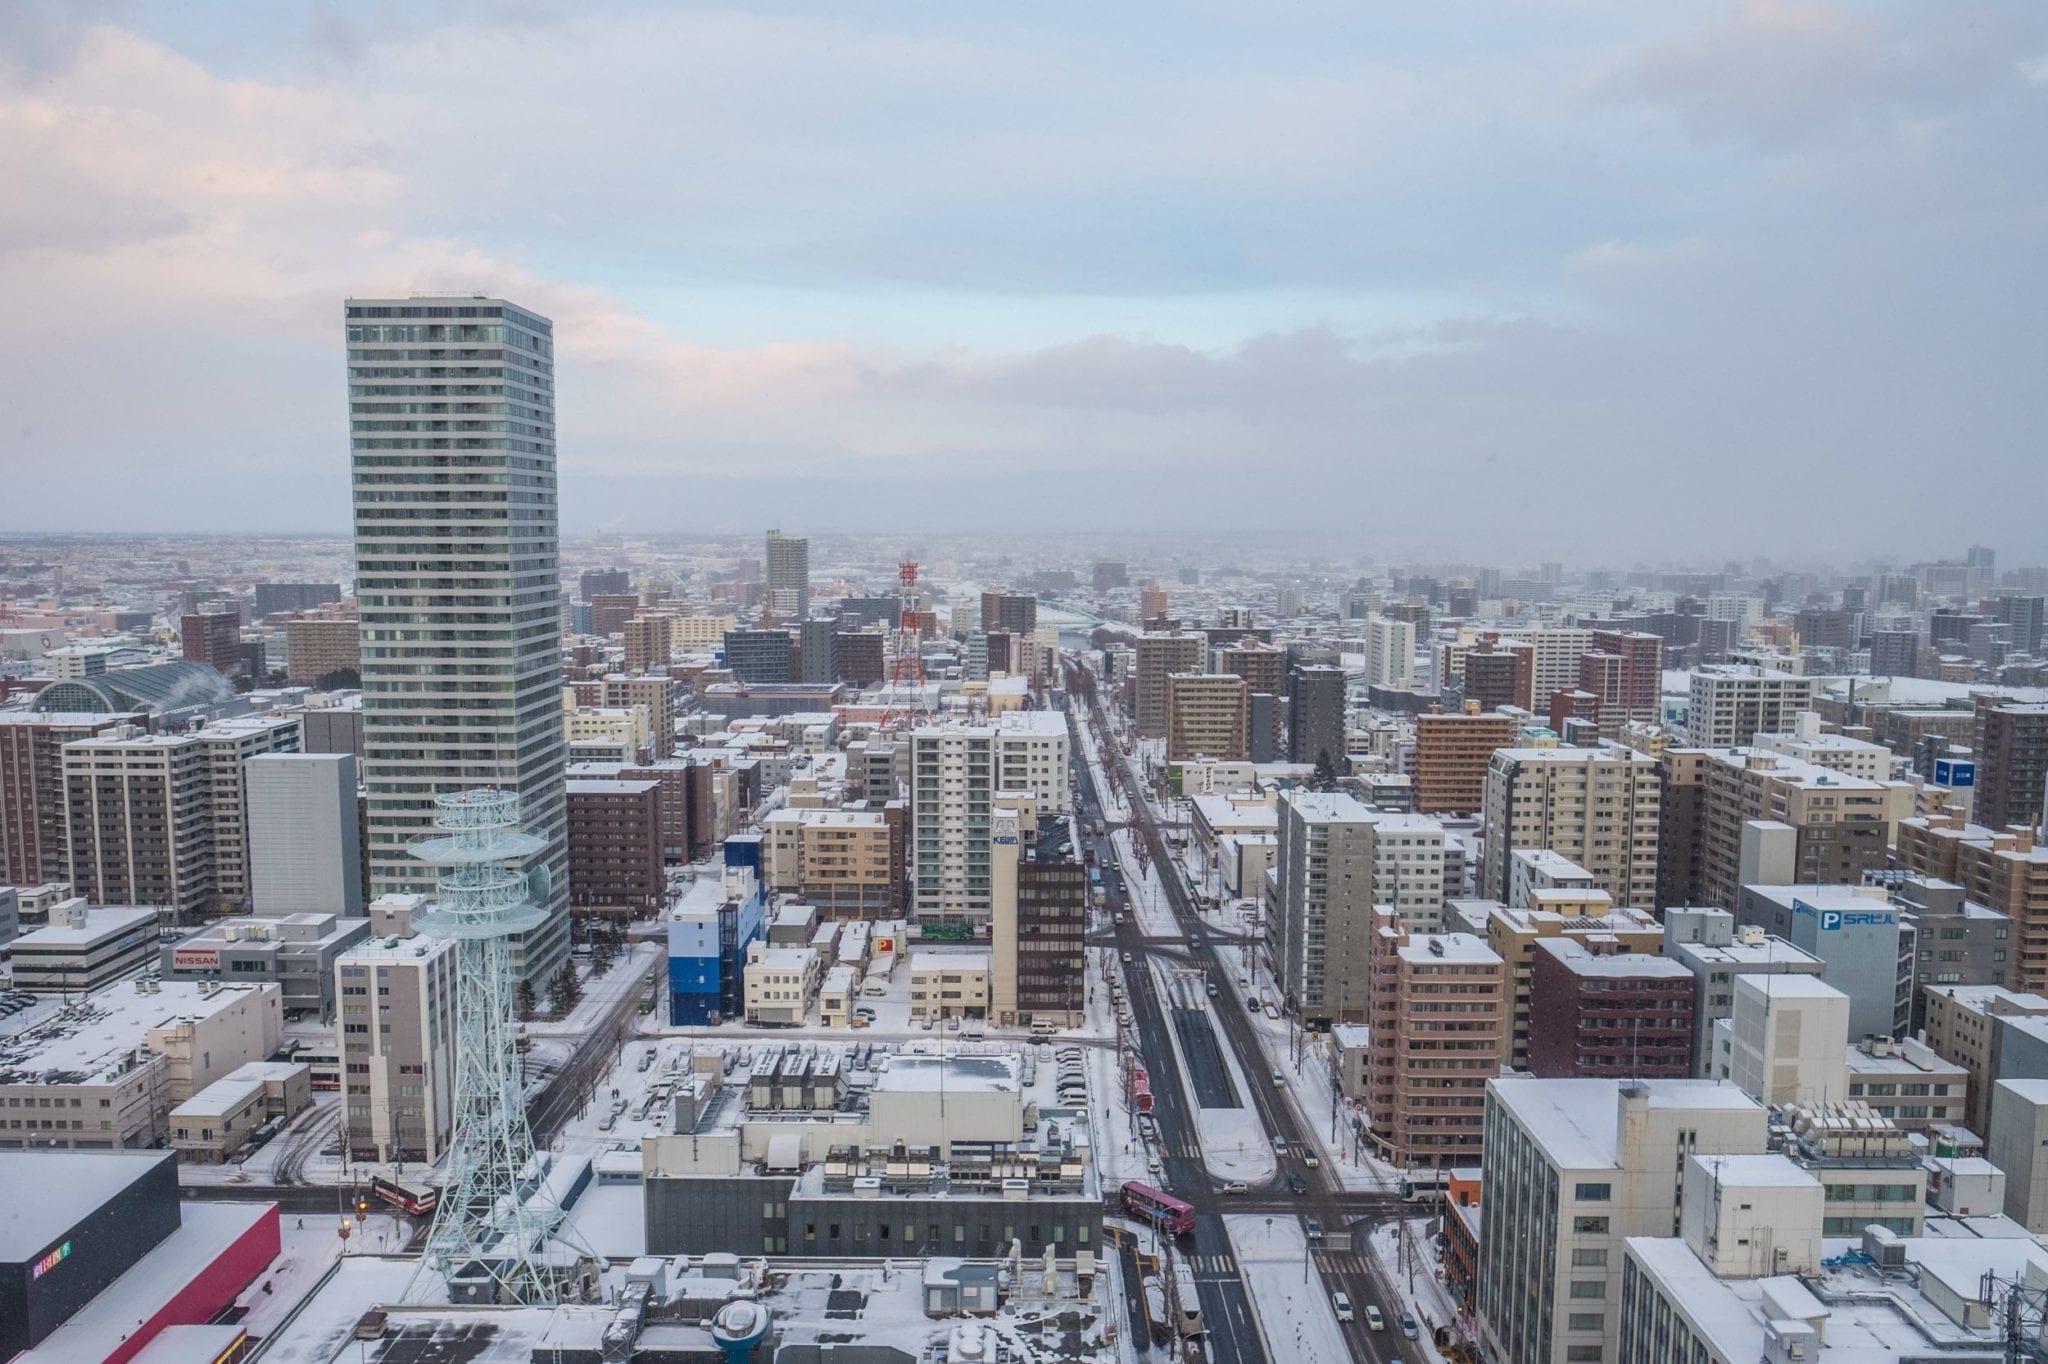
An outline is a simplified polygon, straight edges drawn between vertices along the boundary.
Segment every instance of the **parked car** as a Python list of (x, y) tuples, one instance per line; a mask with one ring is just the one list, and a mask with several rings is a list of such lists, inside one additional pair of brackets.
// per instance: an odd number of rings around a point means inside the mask
[(1417, 1339), (1419, 1335), (1418, 1325), (1412, 1314), (1405, 1310), (1401, 1312), (1399, 1320), (1402, 1333), (1409, 1339)]

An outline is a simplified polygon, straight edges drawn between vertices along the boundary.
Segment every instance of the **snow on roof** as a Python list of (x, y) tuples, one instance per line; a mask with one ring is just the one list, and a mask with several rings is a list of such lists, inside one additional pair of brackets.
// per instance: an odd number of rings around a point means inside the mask
[(263, 1079), (243, 1076), (238, 1072), (214, 1082), (171, 1110), (171, 1117), (191, 1119), (216, 1118), (232, 1113), (252, 1100), (260, 1098), (264, 1090)]
[(1459, 964), (1500, 964), (1502, 959), (1481, 938), (1465, 933), (1413, 934), (1398, 951), (1403, 960), (1420, 965)]
[(132, 982), (110, 987), (74, 1006), (81, 1011), (43, 1016), (35, 1026), (0, 1041), (0, 1072), (8, 1073), (8, 1083), (88, 1083), (126, 1068), (150, 1030), (187, 1018), (206, 1017), (247, 1000), (254, 992), (279, 989), (274, 985), (238, 984), (209, 987), (198, 981), (163, 980), (153, 991), (139, 991)]
[(1846, 994), (1817, 975), (1801, 974), (1755, 974), (1741, 976), (1736, 983), (1738, 990), (1749, 990), (1773, 999), (1848, 999)]
[(41, 1253), (96, 1208), (173, 1156), (165, 1151), (74, 1152), (44, 1151), (0, 1151), (0, 1188), (17, 1193), (34, 1189), (34, 1198), (12, 1196), (0, 1203), (0, 1263), (21, 1263)]
[(899, 1054), (890, 1057), (875, 1080), (874, 1091), (899, 1093), (979, 1090), (985, 1092), (1021, 1092), (1021, 1065), (1015, 1055), (924, 1056)]
[(13, 947), (15, 951), (90, 945), (108, 936), (127, 932), (144, 925), (155, 925), (160, 912), (152, 907), (92, 906), (86, 909), (86, 923), (82, 926), (54, 923), (35, 929), (14, 940)]
[(1729, 1186), (1803, 1188), (1818, 1187), (1819, 1181), (1813, 1174), (1784, 1155), (1773, 1153), (1697, 1155), (1691, 1157), (1714, 1172), (1722, 1183)]
[[(1504, 1105), (1557, 1166), (1567, 1169), (1601, 1169), (1615, 1166), (1620, 1080), (1585, 1078), (1544, 1079), (1507, 1076), (1489, 1082), (1496, 1101)], [(1716, 1081), (1689, 1079), (1659, 1079), (1638, 1082), (1652, 1108), (1763, 1111), (1756, 1101), (1733, 1086)]]
[(1576, 937), (1547, 937), (1536, 940), (1535, 949), (1557, 958), (1575, 974), (1591, 977), (1644, 979), (1659, 978), (1690, 979), (1692, 974), (1681, 962), (1653, 953), (1592, 952)]

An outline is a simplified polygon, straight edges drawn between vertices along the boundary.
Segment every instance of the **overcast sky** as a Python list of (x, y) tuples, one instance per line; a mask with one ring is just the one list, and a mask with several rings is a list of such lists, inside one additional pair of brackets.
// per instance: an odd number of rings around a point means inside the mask
[(564, 524), (570, 528), (1020, 529), (1355, 530), (1365, 550), (1489, 549), (1604, 562), (1744, 555), (1926, 558), (1985, 541), (2008, 563), (2048, 560), (2048, 5), (1560, 0), (1543, 3), (814, 3), (793, 5), (307, 3), (99, 4), (4, 0), (0, 18), (0, 529), (343, 529), (348, 522), (341, 298), (428, 289), (501, 292), (556, 319)]

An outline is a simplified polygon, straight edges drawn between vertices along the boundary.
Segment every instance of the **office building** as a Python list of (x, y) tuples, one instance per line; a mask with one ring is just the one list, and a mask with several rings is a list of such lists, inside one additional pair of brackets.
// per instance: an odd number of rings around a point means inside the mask
[(1531, 1016), (1545, 1020), (1528, 1038), (1527, 1070), (1540, 1078), (1686, 1078), (1692, 1074), (1694, 979), (1684, 965), (1655, 953), (1621, 951), (1612, 941), (1552, 935), (1534, 943), (1529, 1002)]
[(1168, 678), (1173, 674), (1199, 672), (1203, 667), (1207, 641), (1204, 635), (1150, 632), (1139, 636), (1135, 647), (1136, 663), (1134, 682), (1134, 718), (1140, 738), (1166, 738), (1168, 730)]
[(1091, 586), (1094, 593), (1101, 594), (1129, 586), (1129, 577), (1126, 565), (1120, 562), (1103, 561), (1093, 564), (1091, 571)]
[(2021, 703), (1981, 693), (1974, 699), (1975, 733), (1972, 749), (1977, 768), (1971, 815), (1976, 823), (1995, 830), (2015, 825), (2039, 828), (2044, 818), (2044, 796), (2048, 796), (2048, 702)]
[(1367, 1060), (1367, 1108), (1371, 1121), (1371, 1137), (1382, 1159), (1402, 1168), (1447, 1169), (1479, 1162), (1488, 1082), (1499, 1074), (1506, 1055), (1508, 1013), (1505, 971), (1500, 957), (1470, 933), (1413, 933), (1394, 912), (1382, 906), (1372, 910), (1368, 955), (1370, 1019), (1374, 1042)]
[(869, 687), (878, 685), (887, 677), (885, 633), (879, 629), (870, 628), (857, 630), (841, 629), (836, 636), (837, 664), (837, 680), (855, 687)]
[(69, 867), (62, 747), (73, 740), (91, 737), (132, 722), (131, 716), (106, 713), (0, 711), (0, 884), (37, 885), (68, 878)]
[(1878, 677), (1913, 677), (1918, 674), (1919, 634), (1913, 630), (1874, 630), (1870, 636), (1868, 672)]
[(602, 569), (590, 569), (581, 571), (578, 581), (578, 596), (586, 602), (593, 601), (599, 594), (624, 594), (631, 590), (630, 574), (625, 570), (613, 567)]
[(1738, 896), (1737, 927), (1752, 925), (1793, 944), (1822, 961), (1821, 978), (1850, 1000), (1845, 1038), (1898, 1038), (1905, 1034), (1911, 1017), (1918, 941), (1917, 934), (1880, 887), (1835, 884), (1743, 885)]
[(339, 583), (290, 583), (260, 582), (254, 585), (252, 615), (259, 619), (287, 613), (315, 610), (343, 600)]
[(794, 641), (788, 630), (761, 628), (727, 631), (723, 643), (725, 665), (737, 681), (744, 684), (785, 683), (799, 680), (794, 671)]
[(672, 1026), (704, 1026), (744, 1016), (744, 975), (749, 947), (766, 933), (766, 910), (759, 873), (759, 848), (737, 840), (726, 845), (725, 866), (719, 877), (701, 876), (668, 911), (667, 932), (669, 1021)]
[(766, 532), (765, 551), (766, 579), (766, 605), (768, 618), (781, 621), (802, 621), (808, 617), (810, 605), (809, 544), (808, 538), (784, 536), (777, 528)]
[(625, 622), (622, 628), (625, 673), (632, 674), (655, 672), (666, 673), (672, 659), (674, 618), (670, 613), (641, 611)]
[(796, 680), (812, 684), (829, 684), (840, 679), (840, 666), (838, 656), (839, 622), (836, 617), (807, 617), (801, 622), (798, 640), (799, 655)]
[(194, 935), (157, 947), (157, 970), (164, 979), (201, 981), (227, 978), (239, 983), (276, 985), (287, 1018), (305, 1016), (324, 1021), (333, 1019), (335, 964), (340, 955), (368, 937), (371, 923), (364, 917), (340, 917), (331, 913), (293, 913), (270, 917), (219, 919)]
[(354, 614), (330, 616), (309, 616), (288, 621), (285, 625), (286, 651), (286, 681), (294, 685), (313, 685), (336, 674), (359, 673), (361, 661), (360, 627)]
[(236, 610), (216, 610), (185, 614), (181, 617), (180, 634), (182, 658), (204, 664), (225, 676), (232, 676), (242, 671), (241, 659), (240, 616)]
[(1747, 976), (1787, 974), (1820, 975), (1825, 966), (1819, 958), (1752, 925), (1738, 930), (1732, 912), (1713, 908), (1672, 908), (1664, 911), (1665, 954), (1685, 967), (1694, 976), (1694, 1073), (1702, 1073), (1711, 1065), (1715, 1024), (1733, 1017), (1736, 979)]
[(1168, 721), (1166, 754), (1168, 761), (1183, 761), (1199, 757), (1240, 762), (1248, 758), (1249, 694), (1244, 679), (1231, 673), (1176, 673), (1168, 676)]
[(1680, 1227), (1684, 1204), (1681, 1162), (1688, 1156), (1763, 1154), (1767, 1147), (1766, 1112), (1734, 1087), (1698, 1080), (1534, 1079), (1498, 1078), (1488, 1087), (1484, 1129), (1485, 1217), (1475, 1287), (1475, 1317), (1481, 1345), (1498, 1364), (1567, 1364), (1567, 1360), (1633, 1364), (1613, 1349), (1621, 1300), (1624, 1247), (1635, 1237), (1669, 1237)]
[(419, 937), (373, 938), (343, 953), (335, 963), (337, 1009), (336, 1046), (342, 1057), (342, 1132), (350, 1159), (423, 1165), (437, 1161), (449, 1142), (454, 1119), (457, 955), (455, 940)]
[(1289, 674), (1290, 694), (1288, 712), (1288, 762), (1321, 766), (1326, 762), (1340, 776), (1348, 771), (1348, 683), (1341, 667), (1320, 665), (1294, 667)]
[(1734, 981), (1734, 1006), (1729, 1020), (1716, 1023), (1712, 1078), (1725, 1079), (1769, 1108), (1780, 1109), (1796, 1104), (1811, 1107), (1842, 1103), (1846, 1095), (1847, 1053), (1853, 1006), (1850, 996), (1816, 976), (1785, 973), (1737, 976)]
[[(370, 894), (430, 891), (437, 870), (407, 855), (410, 844), (432, 829), (435, 796), (485, 785), (518, 792), (525, 831), (546, 841), (528, 867), (545, 923), (514, 942), (515, 964), (530, 979), (553, 976), (568, 950), (564, 751), (559, 710), (561, 631), (552, 323), (501, 298), (350, 299), (346, 304), (358, 603), (361, 626)], [(419, 405), (460, 400), (466, 411), (446, 417), (415, 415)]]
[(1415, 627), (1412, 621), (1388, 615), (1376, 615), (1368, 621), (1366, 633), (1365, 674), (1368, 685), (1400, 689), (1411, 688), (1415, 682)]
[(1491, 755), (1482, 804), (1485, 838), (1478, 892), (1486, 899), (1507, 900), (1512, 856), (1516, 849), (1548, 849), (1563, 855), (1592, 874), (1595, 884), (1621, 906), (1648, 906), (1656, 896), (1660, 832), (1661, 783), (1656, 762), (1633, 750), (1618, 747), (1560, 748), (1502, 748)]
[(919, 728), (910, 737), (911, 828), (913, 903), (919, 919), (971, 924), (985, 923), (991, 911), (990, 823), (998, 792), (1029, 794), (1043, 814), (1065, 809), (1068, 789), (1067, 728), (1058, 712), (1022, 711), (1004, 715), (985, 725), (948, 724)]
[(1750, 745), (1758, 732), (1777, 733), (1793, 731), (1797, 714), (1814, 709), (1815, 679), (1756, 667), (1730, 664), (1700, 667), (1691, 671), (1686, 729), (1693, 747), (1724, 748)]
[(82, 897), (73, 897), (51, 906), (45, 923), (16, 937), (11, 944), (13, 987), (22, 991), (84, 995), (95, 994), (121, 979), (144, 969), (152, 960), (159, 938), (160, 912), (150, 907), (104, 905), (91, 907)]
[(1997, 598), (1997, 620), (2009, 628), (2011, 646), (2014, 651), (2038, 657), (2042, 652), (2044, 633), (2044, 610), (2048, 610), (2048, 600), (2040, 595), (2027, 595), (2015, 592), (2001, 592)]
[(664, 863), (660, 783), (650, 779), (576, 779), (566, 781), (570, 893), (572, 907), (621, 919), (649, 917), (664, 905), (667, 882)]
[(247, 764), (259, 756), (270, 754), (296, 754), (300, 745), (300, 724), (291, 716), (266, 714), (235, 717), (211, 723), (195, 733), (203, 748), (208, 776), (211, 831), (211, 854), (219, 913), (246, 912), (251, 901)]
[(250, 756), (245, 765), (250, 908), (259, 916), (325, 914), (346, 918), (362, 914), (365, 903), (356, 758), (351, 753), (269, 753)]

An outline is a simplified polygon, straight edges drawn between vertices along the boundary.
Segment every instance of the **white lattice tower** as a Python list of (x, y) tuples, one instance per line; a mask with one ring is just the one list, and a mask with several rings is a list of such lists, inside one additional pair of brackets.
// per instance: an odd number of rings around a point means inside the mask
[(542, 925), (547, 914), (533, 902), (521, 864), (546, 848), (544, 839), (521, 831), (517, 793), (483, 788), (438, 796), (436, 826), (444, 832), (411, 847), (412, 857), (444, 868), (434, 905), (414, 922), (420, 932), (457, 941), (454, 1119), (443, 1190), (407, 1300), (418, 1300), (445, 1286), (449, 1300), (554, 1305), (589, 1253), (565, 1238), (565, 1213), (546, 1188), (545, 1171), (535, 1158), (517, 1047), (516, 984), (509, 939)]

